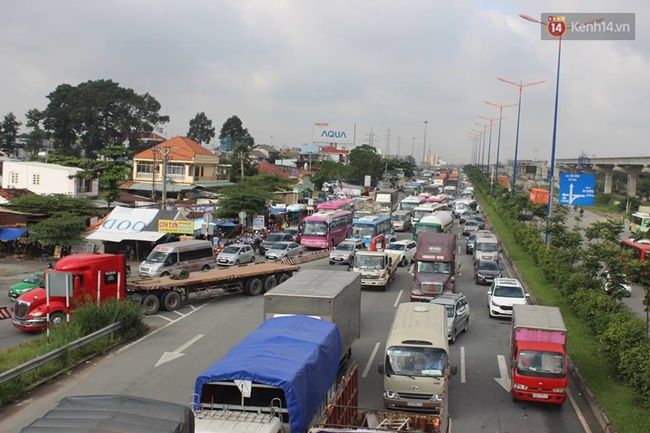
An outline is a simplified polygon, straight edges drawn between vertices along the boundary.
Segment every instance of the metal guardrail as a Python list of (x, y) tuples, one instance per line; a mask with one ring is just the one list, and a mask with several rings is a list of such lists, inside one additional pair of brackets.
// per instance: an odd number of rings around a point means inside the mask
[(11, 306), (0, 306), (0, 320), (12, 318), (12, 310)]
[(120, 329), (123, 327), (123, 323), (115, 323), (93, 333), (80, 338), (61, 347), (38, 357), (32, 360), (15, 367), (0, 374), (0, 385), (25, 373), (40, 367), (51, 361), (64, 356), (68, 350), (72, 350), (80, 348)]

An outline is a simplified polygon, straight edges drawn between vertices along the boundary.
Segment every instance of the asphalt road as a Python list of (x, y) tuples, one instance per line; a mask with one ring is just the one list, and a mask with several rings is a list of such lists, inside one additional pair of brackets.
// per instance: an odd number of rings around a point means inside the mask
[[(94, 394), (128, 394), (187, 404), (192, 400), (194, 379), (204, 370), (262, 322), (263, 298), (232, 295), (209, 302), (187, 306), (176, 312), (146, 318), (155, 330), (142, 339), (105, 356), (94, 359), (58, 381), (34, 391), (26, 400), (0, 412), (0, 431), (17, 431), (52, 408), (62, 396)], [(561, 408), (538, 404), (512, 403), (509, 393), (494, 379), (500, 377), (497, 355), (507, 355), (510, 324), (508, 320), (488, 319), (486, 303), (487, 287), (473, 285), (470, 256), (464, 255), (464, 239), (458, 238), (463, 271), (457, 281), (457, 290), (467, 294), (472, 311), (469, 332), (459, 336), (450, 353), (451, 362), (457, 365), (459, 372), (450, 382), (450, 407), (454, 433), (534, 431), (538, 433), (597, 431), (589, 413), (583, 411), (584, 402), (578, 392), (572, 388), (570, 401)], [(359, 406), (370, 408), (381, 408), (383, 383), (376, 366), (381, 360), (387, 334), (397, 303), (407, 301), (411, 278), (406, 268), (400, 268), (396, 278), (387, 292), (364, 289), (362, 296), (362, 335), (353, 347), (353, 357), (359, 361), (361, 374)], [(345, 266), (329, 266), (325, 258), (302, 266), (348, 272)], [(585, 430), (581, 421), (582, 416), (593, 430)], [(409, 234), (398, 234), (405, 239)]]

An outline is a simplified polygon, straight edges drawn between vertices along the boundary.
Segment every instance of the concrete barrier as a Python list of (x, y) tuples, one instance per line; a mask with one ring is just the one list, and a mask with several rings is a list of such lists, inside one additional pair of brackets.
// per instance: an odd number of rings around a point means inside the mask
[(0, 320), (7, 319), (11, 318), (13, 314), (12, 312), (12, 308), (9, 306), (0, 306)]

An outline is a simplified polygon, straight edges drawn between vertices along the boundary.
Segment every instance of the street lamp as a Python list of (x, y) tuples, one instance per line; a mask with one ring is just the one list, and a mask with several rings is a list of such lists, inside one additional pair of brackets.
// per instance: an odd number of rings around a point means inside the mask
[[(490, 117), (489, 118), (481, 115), (477, 116), (485, 120), (489, 120), (489, 124), (486, 126), (490, 128), (490, 133), (488, 145), (487, 171), (489, 175), (491, 163), (491, 150), (492, 132), (492, 128), (495, 124), (495, 122), (499, 119), (497, 119)], [(501, 119), (505, 118), (506, 117), (501, 117)]]
[(483, 132), (473, 128), (471, 130), (473, 135), (475, 136), (476, 140), (477, 149), (476, 154), (477, 156), (476, 161), (478, 161), (478, 147), (480, 142), (480, 138), (482, 133)]
[[(552, 215), (552, 206), (554, 191), (555, 162), (556, 146), (557, 126), (560, 70), (561, 58), (562, 36), (561, 34), (558, 38), (558, 52), (557, 61), (556, 84), (555, 93), (554, 114), (552, 140), (551, 159), (550, 169), (549, 196), (547, 211), (545, 244), (548, 249), (550, 243), (550, 235), (549, 228)], [(520, 14), (519, 16), (524, 19), (531, 22), (545, 26), (548, 25), (526, 14)], [(599, 22), (603, 20), (603, 18), (598, 18), (582, 23), (576, 23), (572, 24), (572, 28), (578, 26)]]
[(474, 122), (474, 124), (483, 128), (483, 130), (481, 134), (482, 136), (482, 142), (481, 149), (479, 154), (481, 171), (483, 171), (484, 164), (485, 148), (485, 144), (487, 132), (486, 130), (489, 125), (491, 129), (491, 125), (476, 123), (478, 122)]
[(522, 98), (522, 94), (523, 88), (544, 83), (546, 80), (539, 80), (534, 82), (526, 83), (522, 81), (518, 83), (511, 81), (501, 77), (496, 78), (501, 81), (519, 87), (518, 110), (517, 116), (516, 135), (515, 143), (514, 160), (513, 172), (512, 187), (512, 191), (514, 192), (516, 188), (517, 162), (518, 151), (518, 147), (520, 124), (521, 102)]
[(476, 144), (477, 140), (478, 137), (475, 135), (469, 135), (467, 138), (467, 140), (472, 142), (472, 152), (471, 156), (470, 165), (474, 165), (475, 151)]
[(426, 156), (425, 157), (426, 150), (426, 136), (428, 120), (427, 122), (425, 119), (424, 124), (424, 134), (423, 153), (423, 166), (426, 159), (425, 160)]
[(497, 104), (489, 101), (483, 101), (487, 104), (499, 108), (499, 122), (497, 144), (497, 148), (495, 164), (495, 172), (494, 181), (497, 186), (498, 184), (499, 160), (500, 150), (501, 128), (501, 122), (503, 118), (502, 113), (503, 109), (506, 108), (513, 107), (517, 105), (516, 103), (510, 104), (505, 105), (502, 103)]

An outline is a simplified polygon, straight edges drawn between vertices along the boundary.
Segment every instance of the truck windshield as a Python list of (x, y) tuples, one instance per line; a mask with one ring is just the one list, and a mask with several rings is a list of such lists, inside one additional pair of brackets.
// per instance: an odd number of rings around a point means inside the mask
[(526, 376), (538, 377), (559, 378), (564, 377), (566, 373), (564, 357), (561, 353), (554, 352), (527, 350), (521, 350), (519, 354), (517, 362), (517, 371), (519, 375)]
[(147, 256), (146, 260), (147, 262), (158, 263), (164, 263), (169, 256), (169, 253), (165, 252), (153, 251)]
[(434, 273), (451, 274), (451, 263), (447, 262), (436, 262), (418, 261), (417, 263), (416, 272), (421, 273)]
[(388, 349), (386, 358), (387, 372), (390, 374), (410, 376), (418, 376), (439, 377), (443, 377), (447, 364), (447, 355), (445, 351), (441, 349), (403, 346), (393, 346)]
[(355, 267), (363, 269), (378, 269), (376, 270), (383, 269), (385, 266), (384, 261), (385, 257), (377, 255), (378, 256), (371, 256), (363, 255), (357, 254), (359, 255), (355, 255)]

